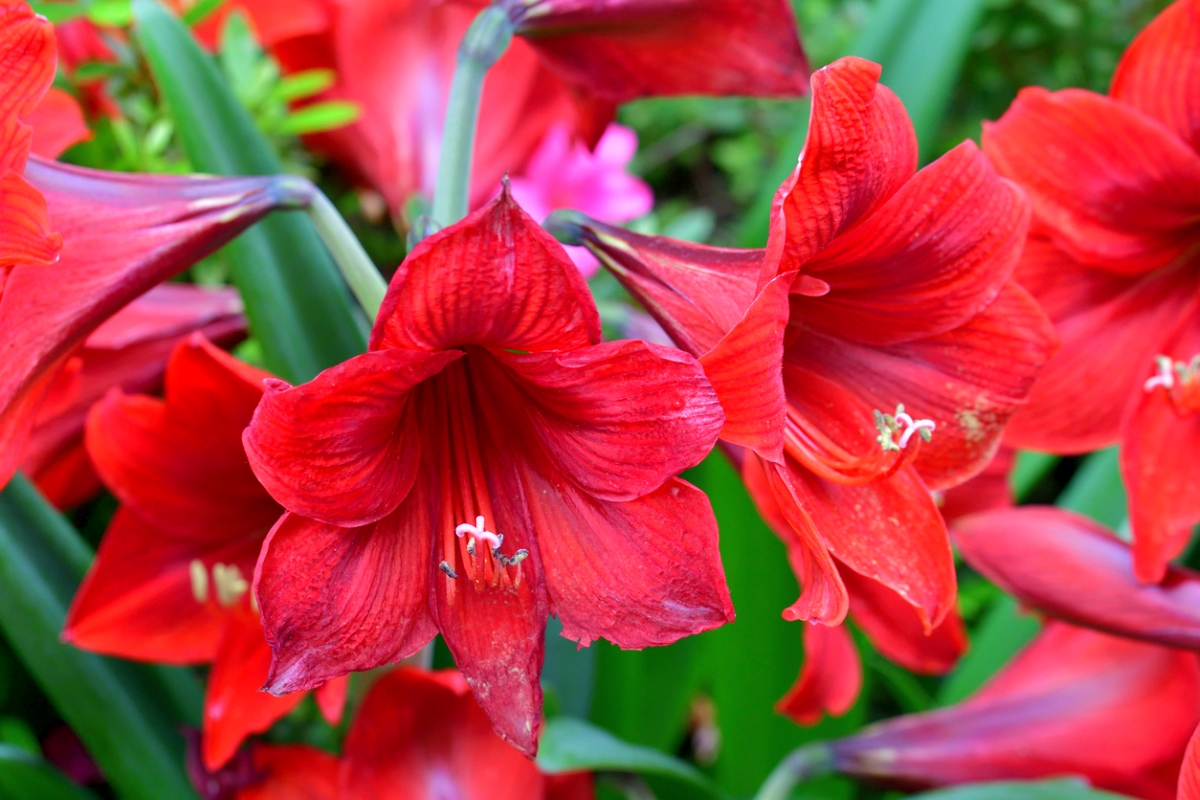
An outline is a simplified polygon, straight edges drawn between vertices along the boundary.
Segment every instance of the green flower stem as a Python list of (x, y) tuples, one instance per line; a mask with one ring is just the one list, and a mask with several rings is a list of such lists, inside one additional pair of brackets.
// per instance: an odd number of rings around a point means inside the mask
[(331, 201), (316, 187), (312, 185), (307, 211), (314, 225), (355, 297), (370, 320), (375, 320), (387, 289), (387, 283)]
[(506, 51), (512, 39), (514, 28), (506, 12), (490, 5), (477, 16), (464, 36), (457, 53), (457, 65), (450, 92), (445, 119), (437, 180), (431, 214), (432, 219), (440, 226), (447, 226), (464, 218), (468, 211), (471, 171), (483, 83), (487, 72)]
[(789, 754), (772, 772), (756, 794), (754, 800), (787, 800), (798, 783), (830, 772), (833, 764), (832, 753), (825, 743), (817, 743), (803, 746)]

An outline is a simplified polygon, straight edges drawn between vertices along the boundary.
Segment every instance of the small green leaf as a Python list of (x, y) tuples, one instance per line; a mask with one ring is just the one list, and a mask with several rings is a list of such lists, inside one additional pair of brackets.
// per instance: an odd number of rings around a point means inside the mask
[(131, 24), (133, 20), (131, 0), (93, 0), (87, 7), (87, 18), (95, 24), (103, 26), (125, 27)]
[(624, 742), (605, 731), (581, 720), (567, 717), (558, 717), (547, 722), (542, 730), (537, 761), (541, 771), (552, 774), (585, 770), (594, 771), (629, 772), (669, 779), (700, 791), (705, 797), (720, 798), (720, 792), (706, 777), (691, 765), (653, 749)]
[(24, 800), (96, 800), (94, 795), (73, 783), (46, 762), (19, 749), (8, 745), (0, 744), (0, 797)]
[(333, 86), (336, 81), (336, 72), (321, 68), (299, 72), (281, 79), (273, 90), (273, 97), (286, 102), (307, 98), (320, 93)]
[(1126, 796), (1093, 789), (1081, 780), (1054, 780), (1039, 782), (1000, 782), (969, 785), (925, 793), (914, 796), (908, 800), (1129, 800)]
[(224, 5), (228, 0), (200, 0), (183, 12), (182, 18), (183, 22), (190, 26), (195, 26), (201, 23)]
[(1030, 451), (1021, 451), (1017, 456), (1016, 462), (1009, 478), (1014, 496), (1019, 503), (1026, 498), (1031, 490), (1037, 486), (1054, 468), (1061, 461), (1061, 457), (1053, 454)]
[(80, 4), (69, 2), (35, 2), (31, 1), (30, 5), (34, 12), (43, 16), (53, 24), (58, 24), (87, 16), (89, 10)]
[(321, 132), (339, 128), (354, 122), (361, 116), (361, 109), (357, 104), (344, 101), (329, 101), (304, 107), (288, 115), (281, 124), (280, 131), (286, 134), (297, 135)]

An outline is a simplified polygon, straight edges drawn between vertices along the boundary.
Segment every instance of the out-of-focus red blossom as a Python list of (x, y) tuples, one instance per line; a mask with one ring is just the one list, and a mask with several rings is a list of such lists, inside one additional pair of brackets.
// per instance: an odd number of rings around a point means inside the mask
[(1080, 515), (1058, 509), (1031, 507), (976, 515), (962, 520), (952, 528), (952, 535), (961, 555), (971, 566), (1028, 606), (1076, 624), (1120, 635), (1200, 651), (1200, 573), (1170, 565), (1160, 584), (1142, 584), (1135, 578), (1132, 549), (1104, 527)]
[(1101, 788), (1151, 800), (1174, 800), (1179, 766), (1186, 744), (1200, 720), (1200, 669), (1195, 654), (1110, 636), (1051, 621), (1039, 637), (977, 693), (954, 707), (887, 720), (831, 745), (836, 771), (903, 788), (920, 788), (986, 781), (1079, 775)]
[(244, 338), (247, 326), (239, 296), (234, 289), (208, 289), (192, 285), (171, 283), (157, 286), (103, 323), (71, 358), (46, 393), (20, 467), (52, 504), (61, 509), (71, 508), (89, 499), (102, 487), (82, 442), (87, 411), (110, 389), (117, 386), (125, 393), (153, 392), (160, 388), (168, 357), (177, 344), (194, 331), (199, 331), (210, 341), (226, 347)]
[(776, 705), (775, 710), (801, 725), (815, 725), (826, 714), (839, 717), (849, 711), (858, 697), (862, 686), (862, 667), (856, 646), (846, 626), (827, 626), (816, 623), (804, 623), (804, 659), (801, 671), (796, 683)]
[(1117, 67), (1108, 96), (1072, 89), (1052, 93), (1039, 88), (1026, 88), (998, 122), (985, 125), (983, 147), (1000, 172), (1022, 184), (1035, 208), (1030, 240), (1015, 277), (1033, 293), (1055, 322), (1064, 345), (1036, 384), (1029, 405), (1014, 418), (1008, 441), (1017, 446), (1062, 453), (1082, 453), (1121, 441), (1121, 469), (1128, 492), (1137, 577), (1146, 582), (1160, 581), (1171, 558), (1181, 553), (1200, 514), (1200, 458), (1200, 288), (1200, 58), (1200, 0), (1178, 0), (1137, 36)]
[(271, 531), (256, 570), (254, 588), (275, 655), (267, 687), (278, 693), (307, 688), (339, 675), (398, 660), (417, 651), (440, 631), (498, 732), (526, 753), (534, 752), (541, 715), (540, 676), (547, 614), (560, 618), (567, 638), (586, 644), (602, 637), (629, 649), (660, 645), (718, 626), (734, 617), (718, 553), (716, 523), (705, 494), (673, 475), (701, 460), (712, 448), (724, 419), (699, 363), (681, 351), (636, 341), (601, 342), (598, 313), (583, 278), (559, 245), (504, 193), (487, 207), (424, 240), (400, 266), (389, 287), (366, 354), (326, 371), (302, 387), (271, 381), (244, 439), (250, 463), (265, 487), (291, 512)]
[[(217, 49), (226, 20), (235, 11), (246, 16), (258, 40), (265, 48), (270, 49), (283, 42), (324, 32), (331, 25), (334, 8), (340, 0), (234, 0), (223, 4), (193, 29), (197, 39), (209, 49)], [(166, 4), (181, 14), (196, 4), (195, 0), (167, 0)]]
[(99, 77), (85, 81), (78, 78), (76, 72), (80, 66), (92, 62), (109, 63), (117, 60), (104, 35), (119, 36), (115, 29), (103, 32), (85, 17), (56, 25), (55, 32), (60, 68), (70, 77), (79, 91), (85, 112), (89, 118), (107, 117), (112, 118), (119, 117), (122, 113), (120, 107), (105, 89), (104, 79)]
[(1198, 728), (1188, 745), (1181, 770), (1178, 787), (1178, 792), (1176, 800), (1200, 800), (1200, 728)]
[[(518, 22), (519, 37), (486, 77), (473, 166), (472, 201), (476, 207), (493, 195), (504, 173), (517, 174), (554, 126), (560, 125), (592, 146), (599, 140), (619, 103), (645, 95), (708, 94), (795, 96), (805, 92), (808, 72), (791, 10), (786, 0), (620, 0), (601, 3), (501, 3)], [(447, 100), (459, 43), (476, 14), (489, 4), (483, 0), (360, 0), (356, 2), (326, 1), (331, 22), (326, 30), (277, 42), (273, 51), (289, 69), (328, 68), (337, 71), (339, 83), (321, 98), (353, 101), (363, 109), (362, 119), (349, 126), (311, 138), (313, 142), (383, 195), (395, 216), (413, 193), (433, 193)], [(252, 17), (271, 2), (246, 3)]]
[(1014, 503), (1013, 491), (1010, 476), (1016, 460), (1016, 452), (1012, 447), (1002, 446), (983, 471), (966, 482), (940, 493), (938, 504), (943, 517), (949, 524), (962, 517), (981, 512), (1011, 507)]
[(73, 782), (83, 785), (104, 783), (104, 778), (98, 767), (77, 735), (67, 725), (57, 725), (41, 741), (42, 754), (45, 759), (56, 767)]
[[(122, 657), (173, 664), (213, 663), (205, 701), (202, 756), (210, 770), (225, 764), (248, 734), (263, 731), (304, 699), (302, 693), (280, 698), (260, 692), (272, 658), (249, 589), (249, 580), (266, 534), (283, 511), (253, 477), (241, 446), (241, 435), (260, 399), (267, 374), (243, 364), (207, 342), (200, 334), (194, 334), (175, 348), (166, 371), (164, 400), (112, 391), (90, 411), (87, 426), (87, 449), (101, 478), (121, 502), (91, 568), (68, 613), (63, 639), (81, 648)], [(339, 720), (346, 687), (344, 679), (320, 688), (317, 699), (328, 719)]]
[(983, 470), (995, 454), (1004, 424), (1025, 399), (1038, 369), (1054, 350), (1054, 334), (1035, 302), (1009, 278), (1025, 237), (1029, 211), (1021, 190), (999, 177), (975, 146), (967, 141), (918, 173), (914, 131), (897, 97), (878, 83), (879, 66), (848, 57), (814, 74), (810, 132), (798, 168), (777, 193), (767, 251), (730, 250), (640, 236), (599, 224), (582, 223), (581, 237), (683, 349), (700, 358), (727, 415), (722, 439), (747, 449), (743, 470), (748, 487), (785, 542), (804, 593), (784, 616), (837, 625), (852, 604), (838, 565), (883, 585), (911, 606), (923, 630), (934, 630), (953, 609), (957, 583), (946, 529), (930, 492), (958, 485)]
[(73, 97), (65, 91), (52, 87), (33, 110), (23, 119), (34, 131), (31, 146), (33, 154), (49, 159), (54, 159), (71, 146), (90, 139), (92, 134), (85, 121), (80, 107)]

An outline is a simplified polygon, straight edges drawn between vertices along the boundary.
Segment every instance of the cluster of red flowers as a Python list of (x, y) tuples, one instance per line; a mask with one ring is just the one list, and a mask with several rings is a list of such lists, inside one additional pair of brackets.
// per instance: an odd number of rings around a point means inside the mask
[[(74, 102), (48, 90), (57, 64), (54, 29), (19, 0), (0, 1), (0, 478), (24, 468), (53, 502), (67, 508), (106, 486), (121, 502), (65, 624), (64, 640), (91, 651), (166, 664), (211, 664), (195, 779), (211, 797), (390, 797), (590, 798), (590, 776), (543, 776), (533, 762), (542, 720), (541, 674), (548, 616), (581, 646), (602, 638), (628, 649), (663, 645), (734, 621), (708, 497), (678, 476), (721, 446), (786, 549), (802, 593), (783, 615), (803, 624), (807, 660), (779, 710), (804, 724), (847, 710), (859, 695), (862, 673), (847, 616), (885, 657), (917, 673), (945, 674), (966, 650), (952, 546), (977, 571), (1056, 622), (976, 695), (955, 707), (886, 722), (829, 746), (834, 769), (907, 787), (1072, 774), (1143, 799), (1200, 798), (1200, 764), (1184, 754), (1199, 718), (1200, 576), (1174, 565), (1200, 516), (1200, 3), (1178, 0), (1135, 40), (1119, 66), (1109, 94), (1029, 89), (983, 135), (921, 168), (910, 118), (873, 63), (846, 57), (810, 76), (786, 0), (497, 0), (519, 37), (488, 78), (471, 189), (473, 213), (417, 243), (392, 278), (365, 352), (294, 387), (224, 352), (247, 333), (236, 294), (163, 284), (270, 212), (306, 202), (294, 179), (125, 176), (63, 166), (49, 159), (87, 133)], [(733, 250), (645, 236), (576, 214), (555, 215), (548, 228), (591, 251), (665, 331), (675, 345), (605, 340), (586, 280), (559, 242), (497, 185), (553, 134), (596, 145), (620, 103), (639, 96), (690, 93), (794, 96), (812, 88), (811, 127), (796, 169), (776, 193), (765, 250)], [(287, 69), (334, 68), (340, 80), (324, 97), (358, 102), (362, 118), (310, 142), (383, 197), (397, 220), (413, 195), (432, 192), (457, 44), (486, 1), (243, 2), (231, 2), (198, 33), (209, 40), (232, 8), (247, 12), (263, 42)], [(1133, 546), (1093, 523), (1050, 508), (951, 514), (967, 481), (1002, 480), (1012, 457), (1000, 444), (1073, 455), (1120, 442)], [(347, 701), (347, 676), (415, 656), (440, 633), (462, 675), (399, 669), (377, 680), (353, 721), (342, 758), (296, 747), (241, 745), (295, 708), (309, 690), (334, 724)]]

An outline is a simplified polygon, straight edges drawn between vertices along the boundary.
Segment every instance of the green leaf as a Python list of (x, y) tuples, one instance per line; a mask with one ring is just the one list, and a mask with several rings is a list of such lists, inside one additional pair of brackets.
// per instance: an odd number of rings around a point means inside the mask
[(224, 5), (228, 0), (199, 0), (182, 14), (182, 21), (189, 26), (195, 26), (201, 23)]
[(1118, 448), (1116, 446), (1088, 455), (1056, 503), (1060, 507), (1085, 515), (1111, 528), (1117, 528), (1126, 517), (1126, 495), (1120, 472)]
[(107, 26), (124, 27), (130, 25), (133, 20), (132, 13), (132, 8), (130, 0), (91, 0), (87, 5), (87, 16), (90, 21), (98, 25)]
[(1061, 461), (1061, 457), (1053, 454), (1030, 451), (1022, 451), (1017, 454), (1016, 462), (1010, 475), (1009, 480), (1015, 499), (1019, 502), (1023, 501), (1028, 495), (1057, 465)]
[(969, 785), (914, 795), (910, 800), (1129, 800), (1126, 796), (1093, 789), (1083, 782), (1076, 780), (1055, 780), (1039, 782), (1000, 782)]
[(605, 731), (579, 719), (564, 717), (558, 717), (547, 722), (542, 731), (537, 759), (539, 769), (550, 774), (585, 770), (594, 771), (629, 772), (669, 779), (698, 791), (704, 797), (721, 798), (719, 790), (702, 774), (691, 765), (650, 748), (626, 743)]
[[(234, 282), (241, 291), (254, 337), (261, 343), (265, 367), (293, 383), (308, 380), (319, 371), (365, 351), (367, 322), (358, 310), (312, 224), (301, 213), (273, 214), (225, 248)], [(283, 171), (277, 155), (231, 92), (211, 58), (201, 50), (182, 23), (153, 0), (134, 0), (136, 35), (176, 125), (184, 149), (196, 169), (223, 175), (273, 174)]]
[(970, 649), (943, 683), (937, 698), (938, 705), (952, 705), (971, 695), (1037, 635), (1041, 625), (1037, 618), (1020, 612), (1016, 600), (1003, 594), (994, 602), (976, 631), (972, 632)]
[(273, 90), (273, 96), (277, 99), (288, 102), (305, 98), (318, 94), (333, 86), (336, 81), (336, 74), (333, 70), (321, 69), (313, 69), (296, 73), (282, 78)]
[[(174, 712), (183, 698), (174, 698), (167, 689), (163, 672), (152, 667), (100, 657), (61, 643), (59, 638), (67, 608), (93, 554), (77, 533), (23, 477), (17, 476), (0, 495), (0, 630), (60, 714), (80, 738), (122, 800), (194, 800), (195, 796), (183, 768), (183, 740), (178, 730), (180, 719)], [(193, 680), (195, 711), (188, 716), (197, 717), (201, 695)]]
[(0, 744), (0, 797), (15, 800), (96, 800), (94, 795), (73, 783), (46, 762), (15, 747)]
[(355, 103), (343, 101), (328, 101), (307, 106), (289, 114), (280, 125), (280, 132), (291, 135), (298, 135), (328, 131), (353, 123), (361, 116), (361, 108)]
[(78, 3), (66, 2), (30, 2), (29, 4), (35, 13), (42, 15), (53, 24), (58, 24), (86, 16), (89, 10)]

